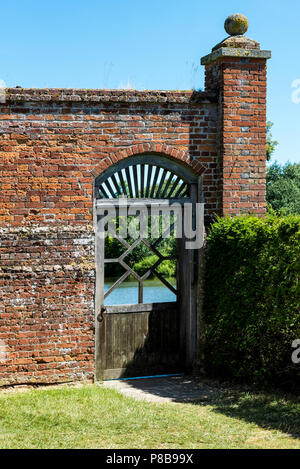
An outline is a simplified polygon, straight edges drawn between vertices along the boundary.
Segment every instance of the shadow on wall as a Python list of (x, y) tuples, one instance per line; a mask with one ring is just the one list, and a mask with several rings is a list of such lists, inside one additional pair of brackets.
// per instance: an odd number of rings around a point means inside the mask
[(205, 202), (205, 226), (209, 226), (214, 219), (216, 214), (221, 215), (220, 207), (221, 199), (221, 192), (220, 181), (221, 173), (220, 162), (218, 155), (217, 135), (218, 131), (217, 127), (218, 111), (216, 104), (217, 99), (215, 93), (207, 93), (209, 103), (202, 107), (199, 104), (203, 98), (203, 92), (194, 91), (190, 99), (190, 108), (188, 112), (182, 116), (182, 122), (189, 123), (188, 146), (188, 150), (191, 160), (198, 160), (205, 169), (201, 176), (201, 202)]

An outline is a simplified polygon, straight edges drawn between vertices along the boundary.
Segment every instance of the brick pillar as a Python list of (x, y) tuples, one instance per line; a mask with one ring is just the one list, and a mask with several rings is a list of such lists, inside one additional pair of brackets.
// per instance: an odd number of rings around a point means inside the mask
[(264, 215), (266, 208), (266, 182), (265, 178), (266, 156), (266, 60), (271, 57), (270, 51), (261, 51), (259, 43), (242, 35), (247, 29), (247, 19), (241, 15), (233, 15), (225, 21), (225, 29), (231, 35), (213, 48), (211, 53), (201, 59), (201, 64), (205, 66), (205, 90), (217, 92), (218, 98), (218, 213), (223, 216), (227, 214), (255, 213), (257, 215)]

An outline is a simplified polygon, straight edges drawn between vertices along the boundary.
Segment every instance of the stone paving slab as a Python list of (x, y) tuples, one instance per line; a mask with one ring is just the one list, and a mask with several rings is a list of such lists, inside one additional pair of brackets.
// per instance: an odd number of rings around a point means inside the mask
[(136, 399), (162, 403), (167, 402), (184, 402), (196, 400), (200, 398), (207, 398), (211, 395), (216, 393), (217, 389), (205, 384), (198, 378), (187, 376), (179, 376), (177, 377), (168, 377), (146, 378), (139, 379), (117, 380), (105, 381), (101, 386), (115, 390), (128, 397), (132, 397)]

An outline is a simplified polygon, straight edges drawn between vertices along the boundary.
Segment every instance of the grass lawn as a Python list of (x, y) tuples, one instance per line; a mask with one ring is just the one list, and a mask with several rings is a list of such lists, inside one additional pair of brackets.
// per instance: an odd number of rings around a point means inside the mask
[(113, 390), (93, 385), (86, 385), (81, 387), (46, 388), (12, 392), (0, 392), (0, 448), (159, 448), (163, 449), (184, 448), (300, 448), (300, 399), (275, 395), (259, 394), (240, 391), (221, 391), (214, 395), (196, 402), (187, 404), (171, 403), (160, 404), (138, 401), (123, 396)]

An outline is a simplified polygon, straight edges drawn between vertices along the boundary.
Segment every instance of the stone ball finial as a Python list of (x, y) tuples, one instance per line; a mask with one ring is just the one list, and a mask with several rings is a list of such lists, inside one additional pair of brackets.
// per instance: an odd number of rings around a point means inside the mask
[(243, 35), (248, 29), (248, 21), (246, 17), (244, 15), (240, 14), (233, 14), (228, 17), (225, 21), (224, 27), (226, 31), (230, 36)]

